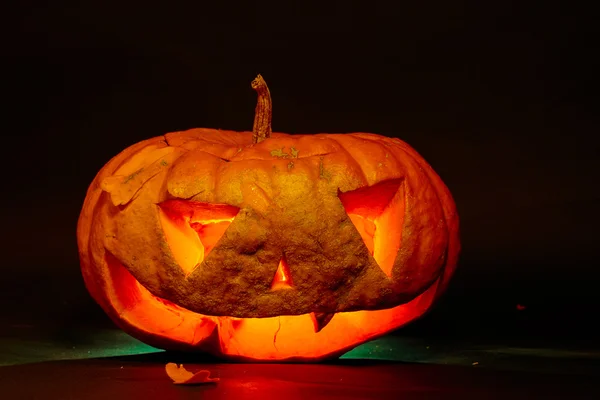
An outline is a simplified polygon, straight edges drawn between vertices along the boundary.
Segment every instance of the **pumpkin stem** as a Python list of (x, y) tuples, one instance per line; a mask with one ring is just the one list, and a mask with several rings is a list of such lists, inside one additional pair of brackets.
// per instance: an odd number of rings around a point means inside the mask
[(252, 81), (251, 86), (258, 94), (257, 104), (255, 110), (255, 116), (253, 128), (253, 144), (259, 143), (264, 140), (270, 137), (272, 132), (271, 124), (272, 114), (272, 103), (270, 93), (267, 84), (260, 74)]

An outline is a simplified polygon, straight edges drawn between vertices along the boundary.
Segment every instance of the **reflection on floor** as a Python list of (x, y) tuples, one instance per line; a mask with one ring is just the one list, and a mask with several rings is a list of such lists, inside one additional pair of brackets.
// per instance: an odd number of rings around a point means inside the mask
[[(530, 347), (511, 347), (489, 343), (477, 343), (438, 338), (420, 338), (391, 335), (364, 344), (350, 351), (340, 358), (347, 360), (376, 360), (415, 363), (466, 366), (485, 369), (580, 374), (600, 374), (600, 351), (569, 348)], [(57, 360), (72, 360), (158, 353), (163, 351), (147, 345), (131, 337), (117, 329), (72, 327), (67, 330), (44, 330), (33, 325), (23, 324), (11, 324), (3, 327), (0, 339), (0, 366), (14, 365)]]

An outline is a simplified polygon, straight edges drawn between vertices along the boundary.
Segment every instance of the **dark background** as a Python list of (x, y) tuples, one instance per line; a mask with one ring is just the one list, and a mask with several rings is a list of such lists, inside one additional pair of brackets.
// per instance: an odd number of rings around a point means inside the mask
[(251, 130), (256, 96), (248, 85), (258, 72), (268, 81), (274, 103), (273, 130), (291, 133), (367, 131), (400, 138), (415, 147), (437, 171), (453, 193), (461, 216), (463, 251), (459, 269), (445, 298), (433, 312), (401, 334), (492, 337), (533, 342), (550, 339), (572, 344), (598, 336), (596, 324), (599, 273), (597, 267), (600, 191), (597, 87), (592, 78), (598, 69), (592, 14), (571, 2), (473, 1), (386, 2), (348, 1), (264, 1), (260, 2), (180, 1), (166, 7), (138, 1), (69, 2), (15, 2), (2, 49), (3, 143), (1, 299), (3, 320), (110, 324), (87, 294), (79, 273), (75, 227), (87, 187), (102, 165), (124, 148), (142, 139), (194, 127)]

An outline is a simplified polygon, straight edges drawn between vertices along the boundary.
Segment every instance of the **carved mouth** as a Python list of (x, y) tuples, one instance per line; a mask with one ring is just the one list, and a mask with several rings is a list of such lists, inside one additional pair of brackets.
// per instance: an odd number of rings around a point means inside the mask
[(137, 281), (135, 277), (110, 253), (106, 253), (105, 259), (109, 274), (104, 276), (108, 288), (110, 303), (100, 302), (120, 327), (136, 337), (140, 335), (146, 341), (155, 347), (164, 348), (166, 339), (170, 349), (199, 350), (234, 358), (272, 360), (303, 358), (308, 350), (317, 358), (329, 356), (333, 350), (343, 352), (364, 341), (398, 328), (423, 314), (431, 305), (438, 289), (438, 281), (422, 294), (408, 303), (384, 310), (343, 312), (334, 314), (308, 314), (262, 318), (213, 317), (192, 312), (169, 301), (153, 295)]
[[(197, 325), (212, 330), (223, 319), (229, 320), (234, 328), (238, 327), (246, 320), (264, 320), (266, 325), (270, 325), (270, 322), (274, 319), (284, 318), (289, 319), (293, 318), (302, 320), (308, 317), (312, 320), (314, 327), (314, 332), (317, 333), (326, 327), (335, 315), (334, 313), (317, 313), (313, 312), (308, 314), (289, 316), (258, 318), (241, 318), (225, 316), (211, 316), (199, 314), (184, 308), (166, 299), (154, 295), (139, 282), (116, 257), (107, 251), (105, 258), (112, 279), (115, 292), (122, 305), (123, 309), (130, 310), (134, 310), (139, 307), (145, 307), (149, 310), (156, 310), (158, 307), (166, 309), (168, 313), (179, 318), (184, 314), (189, 315), (194, 315), (197, 319), (201, 319), (203, 323)], [(146, 322), (155, 320), (157, 325), (165, 325), (167, 321), (155, 319), (150, 311)], [(285, 284), (285, 278), (282, 278), (283, 283)]]

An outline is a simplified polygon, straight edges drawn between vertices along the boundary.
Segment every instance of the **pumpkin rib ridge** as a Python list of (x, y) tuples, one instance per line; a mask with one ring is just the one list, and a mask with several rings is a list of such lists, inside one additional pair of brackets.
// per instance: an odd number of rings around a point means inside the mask
[[(444, 220), (444, 233), (446, 237), (448, 237), (443, 253), (445, 257), (448, 251), (448, 247), (450, 243), (450, 231), (448, 221), (443, 208), (443, 203), (440, 197), (436, 182), (437, 176), (431, 176), (424, 167), (424, 158), (415, 150), (411, 148), (412, 152), (409, 152), (402, 149), (403, 153), (413, 160), (421, 169), (422, 167), (424, 173), (427, 178), (427, 182), (431, 187), (437, 201), (437, 206), (442, 209), (442, 216)], [(447, 262), (445, 258), (442, 265), (438, 269), (436, 278), (431, 280), (431, 285), (437, 280), (444, 276)], [(405, 207), (407, 206), (408, 200), (407, 195), (405, 198)]]
[(330, 135), (332, 136), (330, 139), (337, 143), (339, 146), (353, 163), (357, 170), (360, 171), (363, 185), (365, 185), (361, 187), (365, 187), (368, 186), (368, 181), (367, 177), (359, 163), (346, 148), (336, 137), (335, 139), (335, 135)]
[(414, 159), (423, 170), (434, 188), (437, 198), (442, 209), (447, 229), (448, 239), (445, 262), (443, 268), (441, 287), (440, 289), (441, 293), (445, 292), (449, 280), (456, 269), (459, 254), (461, 249), (460, 242), (460, 225), (454, 199), (449, 189), (438, 174), (434, 171), (432, 166), (411, 146), (407, 143), (398, 139), (388, 139), (388, 143), (402, 150), (409, 156)]
[(93, 223), (96, 219), (96, 210), (102, 196), (106, 194), (100, 187), (101, 180), (108, 176), (112, 175), (115, 171), (128, 161), (130, 157), (148, 146), (161, 141), (160, 137), (154, 137), (139, 142), (132, 145), (113, 157), (98, 171), (87, 190), (82, 209), (77, 225), (77, 234), (80, 259), (85, 258), (85, 262), (83, 263), (86, 267), (83, 276), (87, 288), (89, 283), (90, 294), (96, 293), (96, 296), (102, 296), (98, 294), (97, 286), (87, 282), (85, 278), (91, 278), (89, 269), (93, 269), (94, 264), (91, 247), (91, 238)]

